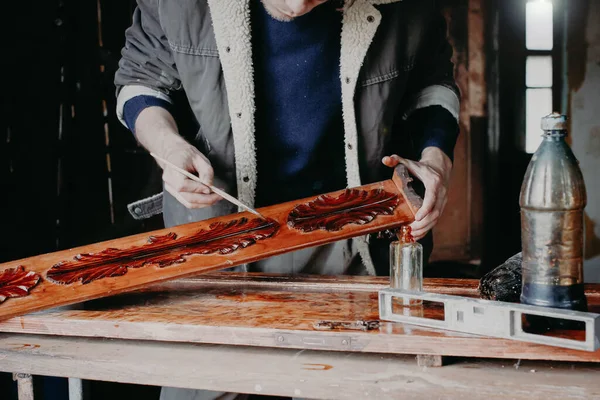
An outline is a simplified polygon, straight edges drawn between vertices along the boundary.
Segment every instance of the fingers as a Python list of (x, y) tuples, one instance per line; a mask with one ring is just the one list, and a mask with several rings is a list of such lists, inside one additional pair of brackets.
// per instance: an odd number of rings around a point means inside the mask
[(421, 207), (415, 216), (416, 222), (421, 220), (432, 211), (438, 200), (438, 198), (445, 198), (445, 188), (440, 174), (431, 168), (421, 163), (399, 157), (400, 156), (394, 154), (394, 155), (384, 157), (382, 160), (385, 166), (394, 167), (401, 163), (406, 166), (410, 173), (412, 174), (424, 184), (426, 190), (424, 199)]
[(165, 181), (165, 189), (171, 194), (182, 204), (186, 207), (192, 209), (197, 208), (201, 208), (210, 206), (216, 203), (222, 199), (219, 195), (213, 193), (209, 194), (203, 194), (186, 192), (182, 192), (178, 191)]
[(385, 165), (389, 167), (395, 167), (399, 164), (403, 164), (410, 170), (411, 168), (415, 169), (418, 165), (419, 164), (411, 160), (403, 158), (395, 154), (392, 155), (383, 157), (382, 162)]
[(418, 222), (432, 211), (439, 197), (445, 197), (445, 188), (441, 176), (434, 170), (418, 162), (397, 157), (394, 159), (406, 166), (410, 173), (422, 182), (426, 190), (422, 206), (415, 215), (415, 218)]
[(414, 221), (411, 225), (411, 233), (415, 240), (419, 240), (425, 236), (430, 230), (434, 228), (443, 212), (444, 209), (447, 202), (447, 196), (439, 196), (435, 206), (432, 211), (419, 221)]
[(418, 177), (425, 187), (425, 196), (423, 202), (423, 204), (414, 217), (417, 221), (421, 220), (433, 210), (439, 199), (446, 199), (446, 188), (444, 185), (442, 177), (438, 172), (430, 168), (421, 166)]
[(172, 189), (178, 192), (185, 192), (203, 194), (209, 194), (211, 193), (210, 189), (206, 186), (187, 177), (178, 171), (167, 166), (163, 173), (163, 181), (169, 184)]
[(409, 172), (422, 182), (425, 187), (425, 194), (422, 205), (415, 215), (415, 220), (411, 225), (412, 234), (414, 238), (418, 240), (425, 236), (427, 232), (435, 226), (445, 207), (447, 200), (447, 183), (442, 175), (447, 168), (433, 161), (423, 160), (419, 162), (399, 157), (397, 154), (382, 158), (382, 163), (389, 167), (395, 167), (399, 164), (405, 165)]
[(411, 174), (412, 174), (420, 180), (424, 179), (428, 176), (428, 172), (430, 168), (418, 162), (404, 158), (403, 158), (395, 154), (393, 155), (384, 157), (381, 162), (388, 167), (395, 167), (399, 164), (405, 165)]
[(192, 159), (192, 164), (202, 182), (211, 185), (213, 184), (214, 175), (214, 171), (209, 160), (205, 156), (198, 152)]
[(208, 195), (204, 194), (199, 194), (183, 192), (179, 192), (180, 196), (190, 204), (191, 204), (192, 208), (201, 208), (210, 206), (223, 199), (219, 195), (212, 193)]
[(169, 184), (165, 181), (164, 186), (166, 191), (167, 191), (182, 204), (186, 207), (189, 208), (193, 208), (192, 204), (190, 203), (181, 196), (180, 193)]
[(202, 183), (213, 184), (214, 172), (209, 160), (200, 153), (192, 149), (186, 148), (183, 151), (172, 153), (170, 158), (172, 163), (189, 172), (197, 176), (203, 183), (197, 181), (189, 178), (176, 169), (165, 165), (163, 172), (163, 180), (165, 185), (165, 189), (177, 199), (182, 204), (188, 208), (200, 208), (212, 205), (222, 199), (220, 196), (212, 192), (209, 187)]
[(393, 168), (399, 164), (400, 162), (400, 157), (394, 154), (395, 155), (387, 156), (383, 157), (382, 162), (385, 165), (389, 167)]

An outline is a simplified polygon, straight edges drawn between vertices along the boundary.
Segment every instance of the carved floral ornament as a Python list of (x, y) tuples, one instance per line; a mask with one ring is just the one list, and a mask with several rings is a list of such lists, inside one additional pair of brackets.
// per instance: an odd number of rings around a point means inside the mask
[[(161, 268), (186, 261), (186, 256), (216, 254), (227, 255), (253, 245), (259, 241), (274, 237), (280, 231), (281, 225), (274, 220), (240, 218), (224, 222), (214, 222), (206, 229), (202, 229), (191, 235), (178, 238), (175, 233), (149, 237), (148, 243), (123, 249), (109, 248), (96, 253), (85, 253), (77, 255), (71, 260), (59, 262), (51, 267), (46, 274), (46, 279), (50, 282), (62, 285), (69, 285), (79, 282), (86, 284), (100, 279), (123, 276), (132, 268), (139, 268), (149, 265), (154, 265)], [(338, 231), (348, 224), (367, 225), (381, 215), (393, 215), (395, 209), (401, 201), (399, 195), (380, 189), (365, 190), (355, 189), (348, 189), (337, 195), (322, 195), (311, 201), (298, 205), (292, 209), (287, 218), (287, 229), (297, 230), (303, 233), (310, 233), (317, 230)], [(0, 272), (0, 303), (10, 297), (19, 297), (28, 296), (29, 292), (41, 279), (39, 275), (20, 266)]]
[(47, 274), (47, 279), (54, 283), (69, 285), (78, 281), (85, 285), (97, 279), (126, 275), (129, 268), (138, 268), (151, 264), (155, 265), (161, 268), (177, 263), (182, 263), (186, 261), (185, 257), (196, 254), (204, 255), (214, 253), (229, 254), (240, 248), (245, 248), (261, 240), (271, 237), (278, 231), (279, 225), (275, 220), (269, 220), (240, 218), (227, 222), (216, 222), (210, 225), (208, 230), (200, 230), (195, 234), (178, 239), (175, 233), (171, 233), (161, 236), (151, 236), (146, 244), (126, 249), (109, 248), (98, 253), (81, 254), (76, 256), (73, 261), (60, 262), (52, 267)]
[(29, 290), (35, 286), (40, 281), (40, 276), (36, 273), (32, 271), (27, 271), (22, 265), (15, 268), (10, 268), (0, 272), (0, 303), (4, 302), (7, 298), (23, 297), (29, 295)]
[(288, 215), (288, 225), (303, 232), (310, 232), (320, 229), (328, 231), (338, 231), (348, 224), (358, 224), (363, 225), (372, 221), (379, 215), (392, 215), (400, 200), (398, 196), (380, 189), (369, 190), (347, 189), (338, 196), (323, 195), (308, 203), (297, 205)]

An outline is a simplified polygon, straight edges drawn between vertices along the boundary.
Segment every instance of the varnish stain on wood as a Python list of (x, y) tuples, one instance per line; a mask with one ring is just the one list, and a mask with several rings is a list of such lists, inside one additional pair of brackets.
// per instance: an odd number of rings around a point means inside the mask
[[(151, 296), (143, 293), (117, 296), (86, 303), (86, 310), (72, 312), (86, 318), (103, 318), (107, 315), (114, 316), (113, 324), (118, 321), (122, 328), (124, 322), (133, 321), (147, 321), (147, 315), (139, 315), (146, 310), (152, 309), (152, 320), (161, 323), (178, 324), (193, 321), (194, 324), (227, 327), (244, 326), (279, 329), (297, 329), (307, 331), (319, 331), (315, 327), (315, 321), (376, 321), (378, 317), (377, 292), (348, 293), (321, 291), (300, 292), (295, 290), (267, 290), (247, 288), (234, 289), (210, 285), (186, 290), (156, 293)], [(336, 331), (354, 331), (358, 330), (339, 327)]]
[(0, 273), (0, 303), (4, 302), (7, 298), (23, 297), (29, 295), (29, 290), (35, 286), (40, 281), (40, 276), (36, 273), (32, 271), (28, 271), (22, 266), (17, 266), (19, 267), (7, 269), (1, 272)]
[(18, 350), (31, 349), (36, 349), (42, 347), (38, 344), (18, 343), (10, 343), (11, 346), (14, 346), (14, 349)]
[(245, 293), (233, 292), (226, 295), (217, 295), (216, 298), (219, 299), (236, 302), (274, 302), (278, 303), (295, 302), (310, 302), (310, 299), (302, 299), (297, 297), (292, 294), (287, 295), (279, 293), (267, 293), (269, 292), (261, 293), (256, 292), (254, 293)]
[(319, 321), (314, 324), (314, 328), (317, 330), (354, 330), (367, 331), (372, 330), (379, 329), (380, 325), (380, 321), (376, 320), (366, 321), (360, 320), (358, 321)]
[(241, 218), (225, 222), (216, 222), (210, 225), (208, 230), (200, 230), (194, 234), (178, 239), (176, 234), (170, 233), (160, 236), (151, 236), (145, 245), (125, 249), (109, 248), (97, 253), (86, 253), (77, 255), (73, 261), (63, 261), (53, 266), (47, 273), (48, 280), (55, 283), (68, 285), (79, 281), (83, 284), (87, 284), (98, 279), (125, 275), (129, 268), (139, 268), (149, 264), (153, 264), (161, 268), (177, 263), (182, 263), (186, 261), (185, 257), (196, 254), (203, 255), (217, 253), (224, 255), (229, 254), (240, 248), (245, 248), (260, 240), (272, 237), (279, 230), (279, 224), (273, 220), (253, 219)]
[(302, 365), (306, 366), (302, 369), (307, 370), (329, 370), (333, 368), (333, 366), (326, 364), (320, 364), (306, 363)]
[(328, 231), (337, 231), (347, 224), (366, 224), (372, 221), (379, 215), (391, 215), (400, 202), (399, 196), (381, 189), (363, 190), (347, 189), (338, 196), (323, 195), (308, 203), (298, 205), (290, 213), (288, 217), (288, 226), (304, 232), (310, 232), (320, 229)]

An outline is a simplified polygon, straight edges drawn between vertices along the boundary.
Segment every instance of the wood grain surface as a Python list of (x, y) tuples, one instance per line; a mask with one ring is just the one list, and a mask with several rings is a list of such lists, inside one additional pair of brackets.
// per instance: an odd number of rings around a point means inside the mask
[(600, 371), (599, 365), (565, 363), (561, 364), (535, 361), (489, 360), (460, 360), (440, 368), (418, 367), (413, 356), (386, 354), (350, 354), (342, 352), (263, 348), (244, 346), (221, 346), (217, 345), (123, 340), (106, 340), (95, 338), (72, 338), (31, 335), (1, 334), (0, 339), (0, 370), (31, 373), (37, 375), (47, 375), (129, 383), (305, 398), (349, 400), (360, 399), (392, 399), (415, 400), (431, 399), (512, 400), (588, 400), (600, 398), (600, 382), (597, 378)]
[[(13, 318), (0, 324), (0, 332), (32, 334), (78, 336), (177, 342), (183, 342), (357, 352), (366, 353), (419, 354), (471, 357), (525, 359), (600, 362), (600, 352), (587, 352), (472, 335), (462, 334), (379, 321), (378, 314), (377, 291), (390, 285), (388, 279), (383, 277), (369, 277), (285, 276), (265, 274), (247, 274), (222, 272), (160, 284), (131, 293), (92, 301), (72, 309), (52, 310)], [(477, 295), (477, 280), (425, 279), (424, 286), (425, 291), (473, 297)], [(586, 289), (591, 311), (600, 311), (600, 285), (588, 285)], [(442, 309), (430, 305), (423, 312), (431, 317), (442, 316)], [(580, 333), (565, 331), (560, 334), (574, 337)]]
[[(21, 266), (26, 270), (39, 274), (41, 280), (24, 297), (11, 298), (0, 304), (0, 320), (26, 313), (113, 295), (133, 290), (156, 283), (222, 269), (259, 260), (288, 252), (399, 227), (414, 220), (414, 204), (409, 204), (415, 197), (404, 178), (408, 177), (405, 167), (401, 165), (394, 170), (395, 178), (351, 189), (367, 195), (352, 196), (351, 211), (347, 210), (347, 202), (341, 201), (321, 212), (328, 222), (320, 229), (304, 232), (287, 223), (291, 211), (299, 205), (313, 203), (318, 196), (262, 208), (259, 212), (269, 220), (256, 223), (253, 214), (244, 212), (76, 248), (0, 264), (0, 272)], [(348, 189), (327, 194), (328, 198), (346, 198)], [(381, 198), (386, 202), (382, 207)], [(393, 198), (393, 207), (389, 202)], [(221, 233), (213, 234), (217, 229)]]

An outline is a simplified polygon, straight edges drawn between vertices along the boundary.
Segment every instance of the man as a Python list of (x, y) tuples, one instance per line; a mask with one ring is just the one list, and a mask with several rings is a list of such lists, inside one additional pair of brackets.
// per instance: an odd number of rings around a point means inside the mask
[[(452, 50), (446, 39), (446, 23), (432, 0), (162, 0), (139, 0), (132, 27), (126, 32), (126, 42), (115, 81), (118, 95), (118, 114), (144, 147), (235, 196), (248, 205), (259, 207), (391, 178), (391, 168), (401, 162), (424, 184), (424, 203), (412, 226), (414, 236), (431, 249), (430, 232), (444, 209), (458, 129), (459, 93), (453, 78)], [(252, 270), (286, 273), (352, 274), (388, 274), (387, 249), (389, 242), (361, 237), (264, 260), (247, 266)], [(236, 208), (203, 186), (163, 165), (164, 194), (136, 204), (136, 213), (141, 217), (162, 211), (167, 227), (236, 212)]]

